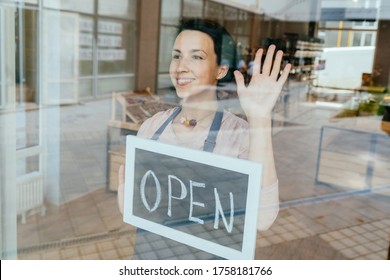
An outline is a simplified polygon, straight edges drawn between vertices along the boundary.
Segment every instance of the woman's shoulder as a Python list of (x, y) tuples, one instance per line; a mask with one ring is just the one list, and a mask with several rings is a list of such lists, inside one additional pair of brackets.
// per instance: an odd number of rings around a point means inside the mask
[(178, 107), (174, 107), (167, 110), (163, 111), (161, 111), (159, 112), (154, 115), (147, 120), (154, 120), (154, 121), (159, 120), (161, 120), (159, 119), (164, 120), (170, 116)]
[(153, 133), (154, 133), (157, 128), (161, 126), (164, 122), (173, 112), (178, 107), (174, 107), (165, 111), (161, 111), (152, 116), (143, 122), (139, 130), (137, 135), (139, 136), (143, 136), (148, 137)]

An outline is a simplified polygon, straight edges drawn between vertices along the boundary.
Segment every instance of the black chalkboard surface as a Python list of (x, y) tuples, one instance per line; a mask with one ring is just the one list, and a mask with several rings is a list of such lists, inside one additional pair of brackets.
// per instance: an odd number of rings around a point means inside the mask
[(261, 177), (261, 165), (251, 162), (165, 144), (132, 136), (127, 136), (126, 159), (126, 175), (124, 221), (138, 227), (175, 240), (222, 257), (232, 259), (252, 259), (254, 255), (256, 232), (256, 225)]

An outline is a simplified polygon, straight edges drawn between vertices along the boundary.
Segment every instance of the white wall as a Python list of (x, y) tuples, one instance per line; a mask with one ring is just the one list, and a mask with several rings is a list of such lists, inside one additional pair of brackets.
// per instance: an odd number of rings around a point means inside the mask
[(373, 61), (374, 57), (375, 47), (344, 47), (342, 48), (326, 48), (323, 50), (323, 54), (321, 58), (326, 60), (325, 69), (318, 72), (318, 84), (321, 86), (348, 88), (355, 88), (360, 86), (361, 82), (361, 77), (363, 72), (368, 73), (372, 72)]

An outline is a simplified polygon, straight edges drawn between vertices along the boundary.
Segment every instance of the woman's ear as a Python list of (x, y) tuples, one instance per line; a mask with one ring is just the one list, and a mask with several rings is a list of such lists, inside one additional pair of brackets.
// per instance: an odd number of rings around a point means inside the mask
[(223, 78), (227, 75), (229, 69), (229, 65), (220, 65), (218, 69), (217, 80), (219, 80)]

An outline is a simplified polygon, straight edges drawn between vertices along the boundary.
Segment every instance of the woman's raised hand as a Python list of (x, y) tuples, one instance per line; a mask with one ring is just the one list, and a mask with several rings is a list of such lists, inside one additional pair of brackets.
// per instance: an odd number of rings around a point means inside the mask
[(283, 56), (283, 51), (278, 51), (274, 60), (275, 45), (271, 45), (268, 49), (264, 63), (264, 65), (261, 65), (261, 59), (264, 51), (260, 48), (256, 53), (254, 61), (252, 77), (247, 87), (245, 84), (243, 75), (237, 70), (234, 73), (237, 84), (237, 91), (241, 106), (247, 116), (249, 123), (258, 121), (258, 120), (271, 117), (271, 113), (281, 92), (282, 88), (288, 77), (291, 68), (291, 64), (287, 64), (283, 70), (282, 76), (278, 77)]

